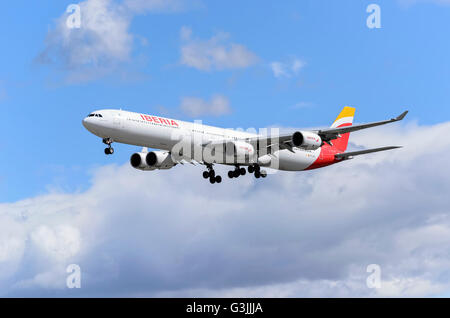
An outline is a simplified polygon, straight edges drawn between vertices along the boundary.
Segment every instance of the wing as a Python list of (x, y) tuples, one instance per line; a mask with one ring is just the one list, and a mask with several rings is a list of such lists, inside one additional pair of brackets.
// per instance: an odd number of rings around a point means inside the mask
[[(249, 138), (238, 139), (248, 143), (255, 147), (255, 149), (266, 149), (270, 150), (272, 147), (276, 146), (280, 149), (287, 149), (293, 151), (292, 148), (293, 147), (292, 140), (293, 135), (292, 133), (288, 134), (284, 134), (272, 136), (263, 135)], [(233, 142), (233, 140), (227, 139), (225, 140), (219, 140), (209, 141), (202, 144), (203, 147), (208, 146), (220, 146), (224, 147), (229, 142)]]
[(323, 141), (329, 141), (338, 138), (342, 134), (348, 133), (360, 130), (374, 127), (400, 121), (407, 115), (408, 111), (405, 111), (400, 115), (395, 118), (388, 120), (369, 123), (349, 126), (338, 128), (332, 128), (315, 131), (321, 137)]
[[(293, 148), (296, 147), (293, 138), (295, 133), (291, 133), (287, 134), (282, 134), (274, 136), (259, 136), (241, 139), (244, 141), (253, 145), (258, 152), (261, 150), (266, 153), (271, 153), (272, 148), (276, 147), (281, 150), (284, 149), (294, 152)], [(322, 141), (331, 144), (331, 140), (339, 138), (343, 134), (378, 126), (400, 121), (407, 115), (408, 111), (406, 111), (395, 118), (388, 120), (356, 125), (334, 128), (330, 128), (319, 130), (310, 130), (310, 132), (316, 134), (321, 137)], [(217, 141), (204, 143), (203, 146), (214, 144), (219, 145), (224, 145), (231, 140), (221, 140)], [(382, 150), (388, 150), (387, 148)]]
[(260, 136), (248, 139), (245, 141), (255, 146), (256, 149), (266, 149), (270, 154), (272, 147), (276, 147), (281, 150), (286, 149), (293, 152), (293, 147), (295, 147), (292, 141), (293, 137), (292, 133), (288, 134), (284, 134), (273, 136)]
[[(391, 123), (403, 120), (408, 113), (407, 110), (400, 115), (394, 118), (387, 120), (363, 124), (361, 124), (337, 128), (329, 128), (320, 130), (310, 131), (315, 133), (321, 137), (322, 141), (329, 143), (331, 140), (339, 138), (343, 134), (361, 130)], [(269, 148), (273, 147), (274, 145), (278, 145), (279, 149), (287, 149), (291, 151), (294, 146), (293, 141), (293, 133), (289, 134), (284, 134), (277, 136), (266, 136), (258, 137), (247, 139), (247, 142), (264, 146), (265, 144)]]

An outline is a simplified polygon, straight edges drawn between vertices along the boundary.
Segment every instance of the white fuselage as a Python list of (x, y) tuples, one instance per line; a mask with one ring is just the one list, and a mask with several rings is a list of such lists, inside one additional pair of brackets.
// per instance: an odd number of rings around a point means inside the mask
[[(257, 134), (205, 125), (138, 113), (121, 110), (106, 109), (93, 112), (91, 115), (83, 119), (83, 125), (87, 130), (101, 138), (110, 138), (115, 142), (170, 151), (183, 137), (187, 137), (199, 144), (205, 144), (209, 142), (228, 140), (230, 141), (256, 137)], [(273, 155), (277, 162), (276, 168), (280, 170), (298, 171), (308, 169), (319, 157), (321, 152), (321, 148), (314, 150), (306, 150), (299, 148), (293, 148), (293, 151), (285, 150), (278, 150)], [(94, 113), (102, 116), (93, 116)]]

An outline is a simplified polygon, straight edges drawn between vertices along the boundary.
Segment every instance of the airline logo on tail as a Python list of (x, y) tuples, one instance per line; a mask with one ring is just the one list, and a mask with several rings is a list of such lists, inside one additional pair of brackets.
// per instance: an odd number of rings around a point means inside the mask
[[(351, 107), (345, 106), (336, 119), (330, 128), (340, 128), (345, 127), (352, 126), (355, 113), (355, 108)], [(343, 133), (337, 139), (331, 140), (333, 145), (336, 150), (344, 152), (347, 148), (350, 133)]]
[(351, 107), (345, 106), (332, 125), (331, 128), (336, 128), (341, 127), (348, 126), (352, 125), (354, 116), (355, 114), (355, 108)]

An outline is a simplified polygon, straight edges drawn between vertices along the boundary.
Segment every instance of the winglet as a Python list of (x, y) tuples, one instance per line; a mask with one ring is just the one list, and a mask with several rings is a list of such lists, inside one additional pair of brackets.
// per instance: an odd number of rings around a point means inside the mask
[(402, 113), (402, 114), (395, 118), (395, 121), (400, 121), (407, 115), (409, 111), (406, 111)]

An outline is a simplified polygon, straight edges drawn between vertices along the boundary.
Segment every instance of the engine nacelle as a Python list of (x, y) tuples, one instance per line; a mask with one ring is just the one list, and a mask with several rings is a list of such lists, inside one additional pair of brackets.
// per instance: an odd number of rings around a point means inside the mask
[(226, 152), (227, 156), (234, 156), (234, 158), (238, 159), (238, 162), (248, 162), (255, 154), (255, 150), (253, 146), (253, 145), (243, 141), (231, 141), (233, 142), (228, 142), (226, 145)]
[(309, 150), (315, 150), (321, 147), (322, 143), (322, 140), (320, 136), (314, 133), (306, 131), (296, 131), (292, 136), (292, 143), (297, 147)]
[(164, 151), (152, 151), (154, 152), (149, 152), (146, 157), (146, 162), (148, 166), (159, 169), (169, 169), (176, 165), (176, 164), (172, 159), (170, 152)]
[(139, 153), (134, 153), (130, 158), (130, 163), (133, 168), (140, 170), (144, 170), (146, 171), (150, 170), (154, 170), (157, 168), (149, 166), (146, 161), (146, 157), (148, 154), (149, 153), (141, 152)]
[(269, 166), (272, 162), (272, 157), (267, 154), (262, 156), (257, 159), (257, 163), (261, 166)]
[(177, 164), (173, 161), (169, 152), (161, 151), (156, 151), (152, 152), (145, 152), (135, 153), (131, 156), (130, 160), (130, 164), (136, 169), (148, 171), (158, 169), (170, 169)]

